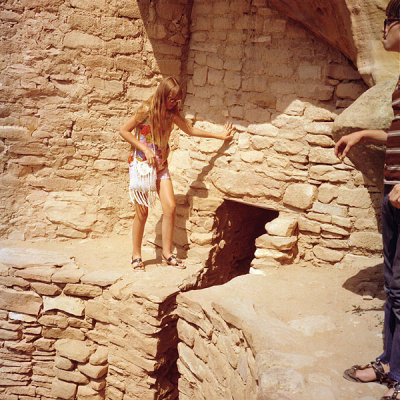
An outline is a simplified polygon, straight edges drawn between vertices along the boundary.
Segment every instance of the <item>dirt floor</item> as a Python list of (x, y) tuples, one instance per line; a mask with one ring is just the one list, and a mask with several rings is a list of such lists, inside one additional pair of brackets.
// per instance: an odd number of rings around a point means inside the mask
[[(309, 316), (323, 316), (331, 318), (336, 328), (313, 336), (311, 340), (301, 340), (299, 335), (299, 353), (306, 354), (317, 357), (321, 365), (315, 365), (310, 369), (303, 371), (306, 379), (314, 379), (315, 383), (331, 387), (337, 400), (366, 400), (379, 399), (385, 391), (385, 387), (374, 383), (368, 384), (351, 383), (342, 378), (343, 370), (355, 364), (363, 364), (372, 360), (382, 352), (383, 305), (384, 299), (382, 273), (382, 265), (362, 269), (354, 267), (340, 269), (332, 267), (326, 268), (287, 266), (267, 271), (268, 284), (265, 289), (269, 294), (268, 305), (271, 315), (287, 323), (291, 321)], [(130, 251), (131, 245), (129, 236), (116, 236), (105, 239), (97, 239), (62, 241), (40, 241), (34, 242), (0, 241), (0, 248), (7, 247), (32, 248), (57, 251), (74, 257), (78, 265), (88, 270), (112, 270), (124, 273), (129, 271)], [(144, 246), (143, 257), (148, 271), (156, 279), (162, 279), (165, 274), (176, 274), (177, 279), (181, 279), (181, 272), (172, 268), (160, 269), (161, 259), (152, 246)], [(189, 265), (187, 273), (193, 268)]]

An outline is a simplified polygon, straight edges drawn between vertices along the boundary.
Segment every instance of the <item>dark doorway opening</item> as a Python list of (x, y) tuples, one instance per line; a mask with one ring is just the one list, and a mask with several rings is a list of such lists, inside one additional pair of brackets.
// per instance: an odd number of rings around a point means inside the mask
[(214, 242), (217, 250), (213, 255), (211, 262), (212, 263), (211, 270), (214, 270), (214, 279), (215, 283), (220, 284), (224, 283), (237, 276), (249, 273), (251, 261), (254, 257), (256, 238), (265, 233), (265, 224), (271, 221), (279, 216), (279, 212), (254, 205), (229, 199), (226, 199), (216, 212), (216, 232)]

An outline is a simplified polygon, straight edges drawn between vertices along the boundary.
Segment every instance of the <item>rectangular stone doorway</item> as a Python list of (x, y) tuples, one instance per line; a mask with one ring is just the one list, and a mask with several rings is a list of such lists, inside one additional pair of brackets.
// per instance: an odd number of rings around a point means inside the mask
[(223, 283), (237, 276), (249, 273), (251, 260), (254, 258), (254, 253), (256, 249), (255, 242), (256, 238), (265, 233), (265, 224), (278, 217), (279, 212), (274, 210), (259, 207), (255, 204), (246, 203), (239, 200), (229, 199), (225, 199), (216, 212), (216, 222), (215, 242), (218, 246), (219, 250), (215, 253), (214, 263), (220, 273), (220, 277)]

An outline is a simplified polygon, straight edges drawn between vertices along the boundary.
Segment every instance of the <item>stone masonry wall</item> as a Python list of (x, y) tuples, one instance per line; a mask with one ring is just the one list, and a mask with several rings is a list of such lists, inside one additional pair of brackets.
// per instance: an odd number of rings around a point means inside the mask
[(178, 334), (181, 341), (178, 345), (179, 356), (178, 363), (178, 369), (180, 374), (179, 383), (179, 400), (195, 399), (201, 400), (216, 399), (256, 399), (258, 383), (254, 354), (242, 330), (232, 324), (228, 324), (224, 318), (224, 314), (220, 315), (208, 300), (208, 290), (202, 291), (205, 296), (200, 301), (191, 294), (200, 293), (196, 291), (178, 295)]
[(90, 300), (102, 295), (103, 291), (121, 276), (112, 272), (104, 274), (98, 271), (92, 273), (82, 270), (70, 258), (54, 253), (9, 248), (1, 250), (0, 295), (1, 318), (0, 323), (0, 398), (9, 400), (36, 399), (79, 399), (90, 398), (94, 400), (103, 400), (108, 368), (108, 346), (103, 346), (95, 339), (96, 322), (89, 314)]
[[(157, 272), (139, 276), (133, 272), (123, 275), (117, 272), (96, 270), (91, 272), (81, 268), (69, 258), (56, 253), (25, 249), (3, 248), (0, 253), (0, 399), (9, 400), (48, 399), (95, 400), (129, 400), (140, 399), (147, 400), (176, 399), (178, 373), (176, 368), (177, 344), (175, 298), (180, 289), (174, 274), (164, 273), (164, 282), (156, 282)], [(193, 287), (193, 283), (188, 282), (187, 287)]]
[[(179, 135), (174, 138), (171, 164), (176, 190), (183, 199), (193, 197), (231, 198), (291, 215), (296, 221), (297, 251), (286, 262), (303, 261), (319, 265), (331, 264), (379, 254), (381, 239), (377, 231), (380, 193), (376, 185), (356, 170), (350, 160), (339, 161), (334, 154), (332, 132), (333, 121), (340, 112), (354, 101), (366, 88), (355, 68), (337, 51), (312, 35), (300, 25), (265, 5), (265, 1), (194, 1), (193, 6), (188, 65), (188, 86), (184, 112), (197, 126), (218, 131), (226, 120), (233, 121), (238, 131), (230, 145), (214, 140), (205, 140)], [(198, 247), (196, 228), (187, 216), (178, 218), (177, 237), (185, 231), (189, 245)], [(209, 240), (216, 236), (216, 230), (209, 229)]]
[[(177, 194), (178, 214), (175, 238), (178, 246), (185, 251), (200, 247), (219, 234), (208, 226), (198, 240), (199, 214), (191, 208), (191, 197), (233, 198), (294, 215), (298, 218), (298, 259), (319, 265), (341, 262), (348, 251), (357, 257), (379, 253), (377, 226), (380, 191), (346, 160), (342, 163), (333, 155), (332, 123), (338, 113), (354, 101), (366, 88), (357, 72), (342, 55), (293, 21), (257, 0), (193, 2), (183, 0), (148, 2), (53, 1), (45, 3), (38, 1), (3, 2), (0, 16), (3, 27), (3, 48), (0, 127), (1, 175), (1, 236), (15, 239), (46, 238), (84, 238), (128, 231), (133, 214), (126, 190), (128, 147), (117, 134), (120, 124), (151, 94), (161, 74), (179, 76), (187, 90), (184, 112), (197, 125), (218, 130), (227, 119), (233, 121), (239, 132), (230, 145), (214, 140), (199, 140), (174, 132), (171, 141), (171, 169)], [(161, 211), (159, 203), (149, 219), (147, 237), (158, 243)]]
[(186, 66), (184, 62), (191, 2), (186, 0), (161, 0), (153, 3), (146, 0), (131, 1), (101, 0), (27, 0), (19, 1), (7, 0), (0, 3), (1, 40), (0, 113), (0, 236), (17, 239), (45, 238), (83, 238), (127, 231), (132, 217), (132, 208), (127, 190), (127, 161), (129, 146), (123, 142), (118, 133), (119, 127), (134, 111), (138, 104), (152, 94), (158, 78), (163, 75), (173, 75), (183, 80)]

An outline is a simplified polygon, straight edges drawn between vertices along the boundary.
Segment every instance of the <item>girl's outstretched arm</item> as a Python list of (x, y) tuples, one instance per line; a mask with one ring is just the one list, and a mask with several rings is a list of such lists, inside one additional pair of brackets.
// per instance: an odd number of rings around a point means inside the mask
[(231, 123), (226, 123), (222, 132), (217, 133), (211, 132), (206, 131), (192, 126), (192, 125), (187, 119), (183, 118), (180, 114), (176, 114), (173, 121), (180, 129), (190, 136), (194, 136), (206, 138), (214, 138), (223, 140), (227, 141), (231, 140), (234, 132), (234, 129)]

